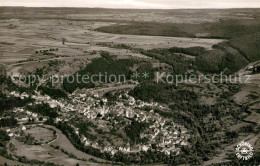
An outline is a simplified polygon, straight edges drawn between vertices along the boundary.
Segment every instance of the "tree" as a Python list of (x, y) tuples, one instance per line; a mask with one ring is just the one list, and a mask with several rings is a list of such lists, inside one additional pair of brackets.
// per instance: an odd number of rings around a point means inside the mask
[(65, 39), (67, 38), (62, 38), (62, 44), (64, 45), (67, 40)]

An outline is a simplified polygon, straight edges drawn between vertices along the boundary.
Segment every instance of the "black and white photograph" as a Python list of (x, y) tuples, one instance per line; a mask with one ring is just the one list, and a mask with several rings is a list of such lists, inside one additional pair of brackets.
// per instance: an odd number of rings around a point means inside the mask
[(254, 0), (0, 0), (0, 166), (207, 166), (260, 166), (260, 0)]

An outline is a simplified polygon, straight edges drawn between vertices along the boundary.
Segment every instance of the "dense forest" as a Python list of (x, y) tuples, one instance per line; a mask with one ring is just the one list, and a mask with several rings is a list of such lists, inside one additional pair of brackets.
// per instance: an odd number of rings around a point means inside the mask
[[(83, 88), (92, 88), (96, 85), (92, 82), (101, 82), (106, 83), (115, 82), (113, 81), (119, 80), (121, 75), (124, 75), (126, 80), (129, 80), (131, 76), (132, 72), (129, 68), (133, 66), (135, 61), (130, 59), (122, 59), (116, 60), (112, 58), (111, 57), (108, 53), (104, 52), (101, 53), (101, 58), (94, 59), (91, 63), (84, 68), (84, 69), (80, 70), (73, 75), (69, 76), (69, 77), (64, 79), (63, 84), (63, 86), (64, 90), (70, 93), (74, 91), (78, 88), (82, 89)], [(110, 75), (114, 75), (117, 77), (112, 79), (108, 79), (104, 76), (110, 76)], [(104, 75), (102, 76), (104, 77), (93, 77), (93, 80), (91, 80), (91, 76), (95, 75), (99, 75), (100, 74)], [(84, 79), (84, 76), (89, 76), (88, 79)], [(76, 80), (77, 76), (79, 81)]]

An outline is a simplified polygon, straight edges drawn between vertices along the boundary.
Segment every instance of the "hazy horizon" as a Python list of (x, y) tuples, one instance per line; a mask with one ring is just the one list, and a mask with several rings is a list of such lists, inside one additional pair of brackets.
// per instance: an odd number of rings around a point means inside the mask
[(126, 9), (214, 9), (237, 8), (260, 8), (260, 4), (259, 0), (213, 0), (209, 1), (203, 0), (205, 1), (197, 0), (159, 0), (161, 1), (155, 0), (119, 0), (121, 1), (115, 0), (105, 0), (107, 1), (97, 0), (93, 1), (87, 0), (57, 0), (53, 2), (52, 0), (45, 0), (44, 2), (40, 0), (2, 0), (0, 6), (15, 7), (69, 7), (92, 8), (103, 8)]

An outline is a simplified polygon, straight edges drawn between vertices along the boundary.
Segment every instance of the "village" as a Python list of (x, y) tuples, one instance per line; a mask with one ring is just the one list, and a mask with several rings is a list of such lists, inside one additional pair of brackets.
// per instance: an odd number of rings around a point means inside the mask
[[(169, 119), (163, 118), (157, 113), (155, 113), (153, 109), (166, 109), (164, 106), (154, 102), (145, 102), (138, 100), (128, 94), (128, 90), (123, 90), (114, 104), (109, 104), (108, 99), (96, 93), (84, 93), (84, 90), (79, 90), (70, 95), (68, 99), (63, 99), (55, 100), (46, 95), (41, 95), (40, 92), (35, 91), (35, 95), (30, 96), (26, 93), (19, 93), (14, 91), (9, 93), (10, 96), (20, 97), (22, 99), (28, 98), (30, 97), (35, 100), (35, 104), (46, 103), (52, 108), (60, 107), (60, 112), (58, 112), (59, 116), (55, 119), (55, 123), (62, 122), (69, 122), (76, 117), (81, 119), (83, 123), (85, 118), (90, 121), (100, 128), (108, 131), (109, 133), (113, 128), (113, 126), (124, 124), (124, 126), (130, 125), (133, 121), (149, 125), (140, 134), (140, 139), (145, 140), (140, 143), (131, 144), (125, 140), (118, 144), (111, 142), (107, 142), (102, 145), (100, 145), (97, 141), (86, 138), (89, 136), (80, 133), (79, 129), (72, 122), (71, 125), (74, 129), (74, 131), (79, 137), (82, 143), (86, 146), (90, 146), (103, 152), (107, 152), (114, 156), (117, 152), (128, 153), (135, 153), (143, 151), (154, 150), (159, 151), (167, 155), (172, 155), (172, 156), (180, 154), (181, 146), (187, 146), (189, 145), (188, 141), (190, 137), (187, 130), (184, 126), (176, 124)], [(18, 121), (20, 125), (20, 130), (26, 130), (26, 123), (29, 121), (38, 124), (44, 123), (49, 118), (38, 113), (31, 112), (23, 108), (15, 108), (13, 111), (16, 115)], [(6, 129), (10, 137), (18, 136), (11, 132), (14, 130)], [(151, 108), (145, 112), (144, 108)]]

